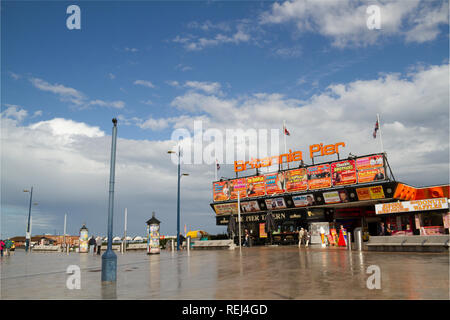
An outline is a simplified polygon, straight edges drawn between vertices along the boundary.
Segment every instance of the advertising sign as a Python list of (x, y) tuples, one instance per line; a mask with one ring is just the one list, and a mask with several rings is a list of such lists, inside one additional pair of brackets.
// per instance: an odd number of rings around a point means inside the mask
[(280, 172), (272, 174), (266, 174), (265, 176), (266, 192), (267, 195), (283, 193), (285, 189), (285, 178), (284, 173)]
[(372, 187), (362, 188), (357, 188), (356, 190), (358, 198), (358, 200), (362, 201), (366, 200), (381, 199), (385, 198), (384, 192), (382, 186), (376, 186)]
[(160, 225), (158, 224), (151, 224), (149, 227), (149, 236), (148, 234), (149, 240), (148, 253), (155, 254), (161, 253), (160, 252), (160, 232), (159, 234)]
[(306, 195), (301, 195), (293, 196), (292, 198), (295, 206), (298, 207), (311, 206), (316, 204), (315, 202), (314, 195), (312, 194), (304, 194)]
[(88, 229), (83, 228), (80, 230), (79, 243), (79, 252), (82, 253), (86, 253), (89, 251), (88, 240)]
[(260, 223), (259, 226), (259, 232), (260, 238), (267, 238), (267, 233), (265, 231), (265, 223)]
[(251, 212), (255, 212), (260, 211), (260, 208), (257, 201), (247, 201), (245, 202), (241, 202), (241, 212), (244, 213)]
[(337, 190), (339, 191), (324, 192), (323, 194), (324, 200), (326, 204), (339, 203), (344, 203), (349, 201), (348, 195), (346, 190)]
[(265, 194), (265, 176), (253, 176), (255, 177), (251, 177), (247, 178), (247, 196), (249, 197), (253, 197), (264, 196)]
[(286, 186), (286, 192), (290, 192), (301, 191), (307, 190), (308, 186), (308, 179), (307, 175), (306, 168), (299, 168), (301, 169), (296, 169), (287, 171), (285, 172)]
[(358, 171), (358, 183), (364, 183), (382, 180), (386, 178), (383, 161), (383, 155), (376, 155), (372, 156), (359, 158), (356, 161), (356, 167)]
[(284, 198), (280, 197), (279, 198), (267, 199), (265, 200), (266, 204), (266, 206), (269, 210), (272, 209), (281, 209), (286, 208), (286, 204), (285, 203)]
[(385, 214), (401, 212), (408, 212), (423, 211), (443, 209), (448, 209), (448, 198), (437, 198), (431, 199), (408, 201), (380, 204), (375, 204), (376, 214)]
[(225, 201), (229, 199), (230, 198), (231, 186), (231, 182), (229, 181), (224, 181), (222, 182), (214, 182), (213, 185), (213, 200), (216, 201)]
[(328, 164), (322, 164), (324, 165), (312, 166), (307, 168), (308, 182), (309, 189), (311, 190), (331, 187), (331, 180), (330, 165)]
[(216, 213), (216, 215), (222, 215), (227, 214), (225, 215), (233, 214), (237, 214), (238, 212), (238, 207), (237, 203), (226, 203), (222, 204), (216, 204), (214, 205), (214, 209)]
[(356, 175), (356, 165), (354, 160), (345, 160), (347, 161), (342, 161), (331, 163), (332, 182), (333, 186), (338, 186), (345, 185), (356, 184), (357, 180)]
[(237, 179), (231, 180), (231, 192), (230, 199), (237, 199), (238, 197), (238, 192), (240, 193), (240, 197), (241, 199), (247, 196), (247, 179), (245, 178), (239, 178), (241, 179)]

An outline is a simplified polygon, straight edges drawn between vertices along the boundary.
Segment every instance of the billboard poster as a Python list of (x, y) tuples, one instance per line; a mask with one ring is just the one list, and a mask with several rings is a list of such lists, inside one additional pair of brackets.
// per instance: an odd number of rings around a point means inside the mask
[(230, 199), (237, 199), (238, 197), (238, 192), (240, 192), (240, 197), (241, 199), (247, 196), (247, 178), (239, 178), (241, 179), (237, 179), (231, 180), (231, 186)]
[(346, 190), (337, 190), (339, 191), (325, 192), (323, 194), (324, 200), (326, 204), (339, 203), (344, 203), (349, 201), (348, 195)]
[(354, 160), (345, 160), (347, 161), (332, 162), (331, 165), (332, 180), (333, 186), (338, 186), (345, 185), (356, 184), (357, 180), (356, 179), (356, 165)]
[(384, 166), (383, 161), (383, 155), (376, 155), (372, 156), (364, 157), (356, 159), (356, 164), (357, 170), (364, 170), (382, 167)]
[(358, 171), (358, 183), (364, 183), (377, 181), (384, 180), (385, 178), (385, 172), (384, 167), (380, 167), (380, 168), (369, 169), (360, 171)]
[(223, 204), (216, 204), (214, 205), (214, 209), (216, 213), (216, 215), (222, 215), (237, 214), (238, 212), (238, 207), (237, 203), (225, 203)]
[(242, 213), (255, 212), (260, 211), (260, 208), (257, 201), (244, 201), (246, 202), (241, 202), (241, 211)]
[(261, 175), (263, 176), (256, 176), (247, 178), (247, 197), (253, 197), (264, 196), (265, 194), (265, 176)]
[(331, 187), (331, 180), (330, 165), (328, 164), (324, 164), (322, 165), (312, 166), (307, 168), (308, 182), (309, 189), (311, 190)]
[(259, 232), (260, 238), (267, 238), (267, 233), (265, 231), (265, 223), (260, 223), (259, 226)]
[(362, 201), (366, 200), (381, 199), (385, 198), (384, 192), (382, 186), (373, 186), (375, 187), (357, 188), (356, 191), (358, 198), (358, 200)]
[(284, 198), (280, 197), (279, 198), (267, 199), (265, 200), (267, 209), (271, 210), (276, 209), (282, 209), (286, 208), (286, 204), (285, 203)]
[(214, 182), (213, 185), (213, 201), (224, 201), (229, 200), (230, 196), (231, 186), (231, 182), (229, 181), (225, 181), (221, 182)]
[(283, 193), (285, 189), (285, 177), (283, 173), (281, 172), (277, 172), (279, 173), (270, 174), (266, 174), (265, 177), (266, 193), (267, 195)]
[(148, 243), (149, 243), (148, 249), (148, 253), (154, 254), (160, 253), (160, 232), (159, 234), (160, 225), (156, 224), (151, 224), (149, 227), (149, 233), (148, 237), (149, 237)]
[(289, 170), (285, 172), (286, 188), (286, 192), (290, 192), (301, 191), (307, 190), (308, 186), (308, 180), (307, 175), (306, 168), (298, 168), (300, 169)]
[(312, 194), (304, 194), (306, 195), (301, 195), (293, 196), (292, 198), (295, 206), (298, 207), (311, 206), (316, 204), (315, 202), (314, 195)]

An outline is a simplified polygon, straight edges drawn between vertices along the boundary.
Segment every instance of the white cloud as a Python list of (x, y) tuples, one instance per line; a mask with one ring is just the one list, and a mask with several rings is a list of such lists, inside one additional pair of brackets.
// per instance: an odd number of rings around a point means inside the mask
[(1, 112), (1, 118), (14, 118), (16, 121), (21, 122), (27, 117), (28, 113), (27, 111), (20, 106), (16, 105), (8, 104), (3, 104), (8, 107), (7, 109)]
[(151, 105), (154, 103), (150, 100), (145, 100), (147, 101), (142, 101), (140, 102), (147, 105)]
[(32, 118), (38, 117), (43, 115), (43, 111), (42, 110), (38, 110), (36, 111), (35, 111), (32, 117), (34, 117)]
[(85, 136), (91, 138), (98, 137), (102, 137), (105, 135), (104, 132), (99, 129), (99, 127), (93, 127), (81, 122), (75, 122), (75, 121), (62, 118), (55, 118), (51, 120), (41, 121), (31, 125), (28, 127), (34, 130), (46, 131), (55, 136), (73, 137), (74, 136)]
[(125, 47), (124, 51), (125, 50), (127, 52), (133, 52), (134, 53), (140, 51), (136, 48), (133, 48)]
[(174, 87), (179, 87), (180, 85), (178, 81), (166, 81), (167, 84)]
[(12, 79), (17, 80), (21, 78), (21, 77), (20, 75), (10, 71), (11, 72), (8, 72), (11, 78), (14, 78)]
[[(282, 3), (274, 3), (270, 11), (263, 13), (260, 17), (260, 24), (280, 24), (293, 23), (301, 33), (306, 32), (318, 33), (333, 40), (332, 44), (337, 47), (356, 46), (363, 46), (374, 44), (382, 36), (398, 35), (402, 36), (406, 34), (406, 41), (422, 42), (432, 40), (439, 34), (438, 26), (448, 23), (448, 2), (443, 2), (439, 8), (433, 8), (437, 2), (422, 0), (397, 1), (397, 0), (376, 1), (328, 0), (289, 0)], [(366, 23), (369, 16), (366, 12), (368, 5), (377, 5), (380, 9), (381, 30), (368, 30)]]
[(183, 72), (189, 71), (193, 69), (192, 67), (181, 64), (179, 64), (174, 68), (177, 70), (179, 70)]
[(158, 131), (167, 128), (169, 125), (169, 121), (166, 119), (157, 119), (149, 118), (143, 122), (138, 124), (139, 127), (143, 129), (149, 129), (153, 131)]
[(184, 85), (184, 87), (189, 88), (196, 90), (204, 91), (205, 93), (210, 94), (221, 93), (220, 90), (221, 86), (220, 83), (216, 82), (208, 82), (190, 81), (186, 81)]
[(110, 107), (118, 109), (121, 109), (125, 107), (125, 102), (121, 101), (105, 101), (97, 99), (89, 102), (89, 105), (96, 105), (106, 107)]
[(134, 81), (135, 86), (136, 85), (140, 85), (150, 88), (155, 88), (155, 87), (152, 83), (152, 82), (145, 80), (138, 80)]
[(63, 85), (59, 84), (51, 84), (41, 79), (37, 78), (31, 78), (30, 80), (33, 85), (40, 90), (50, 92), (59, 95), (63, 101), (69, 101), (79, 106), (83, 104), (83, 103), (86, 98), (81, 92), (73, 88), (67, 87)]
[(116, 77), (114, 74), (110, 73), (108, 73), (108, 77), (112, 80), (114, 80)]

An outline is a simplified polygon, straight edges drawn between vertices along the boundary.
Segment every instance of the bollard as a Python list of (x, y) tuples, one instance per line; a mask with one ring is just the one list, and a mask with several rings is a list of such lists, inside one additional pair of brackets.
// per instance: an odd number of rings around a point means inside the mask
[(174, 250), (174, 241), (172, 238), (171, 243), (171, 248), (173, 252)]
[(361, 251), (362, 249), (363, 244), (362, 233), (362, 229), (360, 228), (356, 228), (354, 232), (355, 234), (355, 240), (356, 250)]
[(351, 245), (352, 241), (351, 232), (348, 232), (348, 250), (352, 250), (352, 243)]
[(186, 240), (187, 250), (189, 253), (190, 249), (191, 238), (189, 235)]

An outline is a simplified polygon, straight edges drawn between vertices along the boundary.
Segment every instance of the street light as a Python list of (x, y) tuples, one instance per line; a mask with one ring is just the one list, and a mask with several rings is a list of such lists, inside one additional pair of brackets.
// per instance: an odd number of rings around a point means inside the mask
[(180, 165), (181, 155), (180, 144), (178, 147), (178, 152), (172, 151), (168, 151), (169, 154), (177, 154), (178, 158), (178, 173), (177, 178), (178, 182), (177, 201), (177, 251), (181, 250), (180, 249), (180, 236), (179, 238), (180, 232), (180, 182), (181, 176), (186, 176), (190, 175), (186, 173), (180, 174)]
[[(29, 249), (31, 236), (30, 231), (30, 224), (31, 212), (32, 200), (33, 188), (32, 186), (30, 190), (23, 190), (23, 192), (28, 192), (30, 193), (29, 210), (27, 226), (26, 235), (26, 245), (25, 249), (27, 253)], [(34, 205), (37, 205), (37, 203), (34, 203)]]

